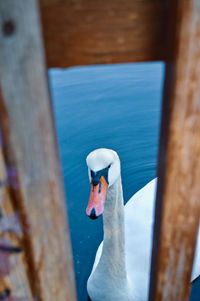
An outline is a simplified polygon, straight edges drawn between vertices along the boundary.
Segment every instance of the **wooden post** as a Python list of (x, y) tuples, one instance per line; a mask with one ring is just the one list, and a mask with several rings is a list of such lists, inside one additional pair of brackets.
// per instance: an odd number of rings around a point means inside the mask
[(1, 214), (0, 221), (0, 255), (6, 258), (7, 266), (0, 266), (0, 297), (8, 295), (22, 297), (18, 300), (44, 300), (75, 301), (76, 299), (70, 240), (66, 217), (65, 201), (53, 121), (41, 34), (37, 0), (7, 0), (0, 2), (0, 85), (1, 92), (0, 103), (0, 126), (2, 131), (1, 148), (3, 155), (0, 159), (0, 166), (1, 184), (0, 191), (5, 197), (0, 203)]
[(165, 82), (159, 157), (158, 174), (158, 185), (156, 209), (156, 220), (154, 230), (154, 238), (152, 260), (150, 293), (149, 301), (187, 301), (189, 297), (190, 287), (190, 280), (197, 233), (200, 214), (200, 187), (199, 183), (200, 175), (200, 45), (200, 0), (182, 0), (180, 1), (173, 1), (172, 7), (176, 10), (177, 14), (172, 14), (168, 21), (173, 21), (173, 15), (176, 19), (176, 25), (171, 32), (173, 43), (167, 45), (172, 51), (172, 55), (168, 59)]

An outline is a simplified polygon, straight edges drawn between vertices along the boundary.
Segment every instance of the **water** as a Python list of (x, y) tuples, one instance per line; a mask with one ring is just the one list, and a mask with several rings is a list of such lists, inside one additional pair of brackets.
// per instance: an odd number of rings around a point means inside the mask
[(92, 221), (86, 215), (85, 211), (89, 195), (90, 187), (85, 159), (89, 152), (100, 147), (110, 148), (116, 150), (120, 156), (122, 167), (122, 179), (125, 202), (138, 190), (155, 177), (156, 172), (160, 116), (164, 68), (164, 63), (146, 63), (70, 68), (66, 70), (55, 69), (50, 71), (50, 83), (53, 100), (54, 110), (65, 186), (66, 190), (68, 210), (74, 261), (78, 300), (87, 301), (86, 282), (91, 270), (97, 248), (102, 238), (102, 218)]

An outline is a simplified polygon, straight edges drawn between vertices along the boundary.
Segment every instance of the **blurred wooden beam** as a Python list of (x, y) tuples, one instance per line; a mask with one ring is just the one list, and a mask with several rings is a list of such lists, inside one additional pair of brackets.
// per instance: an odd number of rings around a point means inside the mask
[(190, 280), (197, 233), (200, 214), (200, 191), (199, 187), (200, 171), (200, 51), (199, 43), (200, 39), (200, 0), (182, 0), (180, 1), (171, 1), (171, 17), (170, 34), (171, 44), (168, 44), (171, 50), (172, 55), (168, 61), (166, 68), (163, 109), (158, 168), (158, 185), (156, 209), (156, 220), (154, 230), (154, 238), (152, 259), (150, 296), (149, 301), (185, 301), (189, 300), (190, 287)]
[[(19, 212), (17, 212), (13, 206), (12, 198), (9, 190), (8, 177), (8, 170), (7, 170), (2, 150), (3, 148), (2, 142), (0, 137), (0, 300), (3, 300), (3, 296), (11, 297), (16, 297), (16, 294), (21, 297), (25, 297), (32, 301), (32, 297), (31, 286), (29, 280), (29, 276), (27, 272), (25, 261), (26, 261), (24, 254), (23, 248), (21, 248), (21, 242), (23, 238), (22, 228), (20, 223)], [(2, 248), (8, 247), (8, 243), (10, 246), (10, 252), (6, 251)]]
[(167, 8), (167, 1), (161, 0), (130, 0), (126, 1), (122, 0), (83, 0), (77, 0), (73, 1), (69, 0), (39, 0), (40, 4), (47, 61), (48, 67), (66, 67), (76, 65), (81, 65), (145, 61), (164, 60), (166, 47), (165, 42), (165, 12)]
[[(25, 277), (20, 273), (14, 273), (15, 265), (6, 277), (11, 284), (11, 296), (26, 297), (30, 300), (29, 293), (34, 300), (43, 301), (58, 300), (62, 301), (67, 300), (75, 301), (76, 299), (69, 232), (67, 225), (65, 199), (61, 176), (53, 118), (45, 66), (37, 2), (36, 0), (7, 0), (0, 2), (0, 88), (1, 92), (0, 103), (0, 125), (2, 132), (1, 146), (4, 158), (5, 168), (8, 179), (4, 183), (9, 194), (1, 208), (6, 217), (9, 210), (19, 214), (19, 221), (22, 231), (21, 236), (17, 232), (12, 241), (18, 242), (24, 260), (17, 262), (17, 266), (24, 265)], [(0, 291), (1, 295), (10, 291), (5, 286), (5, 291)], [(0, 279), (4, 274), (0, 269)], [(1, 282), (0, 289), (4, 288)], [(5, 174), (2, 170), (1, 174)]]

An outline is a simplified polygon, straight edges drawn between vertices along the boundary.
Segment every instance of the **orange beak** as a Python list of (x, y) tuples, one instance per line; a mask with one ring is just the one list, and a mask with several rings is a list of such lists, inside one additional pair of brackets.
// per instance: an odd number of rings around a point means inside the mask
[(102, 176), (101, 176), (98, 184), (96, 185), (93, 184), (91, 178), (91, 190), (88, 205), (86, 211), (87, 214), (90, 218), (95, 219), (103, 213), (106, 196), (108, 185), (104, 177)]

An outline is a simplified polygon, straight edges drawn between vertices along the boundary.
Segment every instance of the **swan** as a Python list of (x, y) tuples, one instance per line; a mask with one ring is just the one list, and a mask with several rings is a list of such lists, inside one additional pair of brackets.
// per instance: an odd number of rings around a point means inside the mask
[[(149, 284), (153, 230), (154, 214), (155, 198), (157, 179), (154, 179), (134, 195), (124, 207), (121, 179), (121, 170), (119, 157), (115, 151), (101, 148), (93, 151), (87, 157), (86, 161), (88, 168), (88, 173), (91, 185), (91, 190), (88, 205), (86, 209), (86, 213), (92, 220), (103, 214), (104, 239), (97, 251), (95, 261), (90, 275), (87, 282), (87, 288), (88, 294), (92, 301), (147, 301)], [(200, 232), (199, 230), (197, 246), (191, 280), (193, 280), (199, 275), (200, 269)]]

